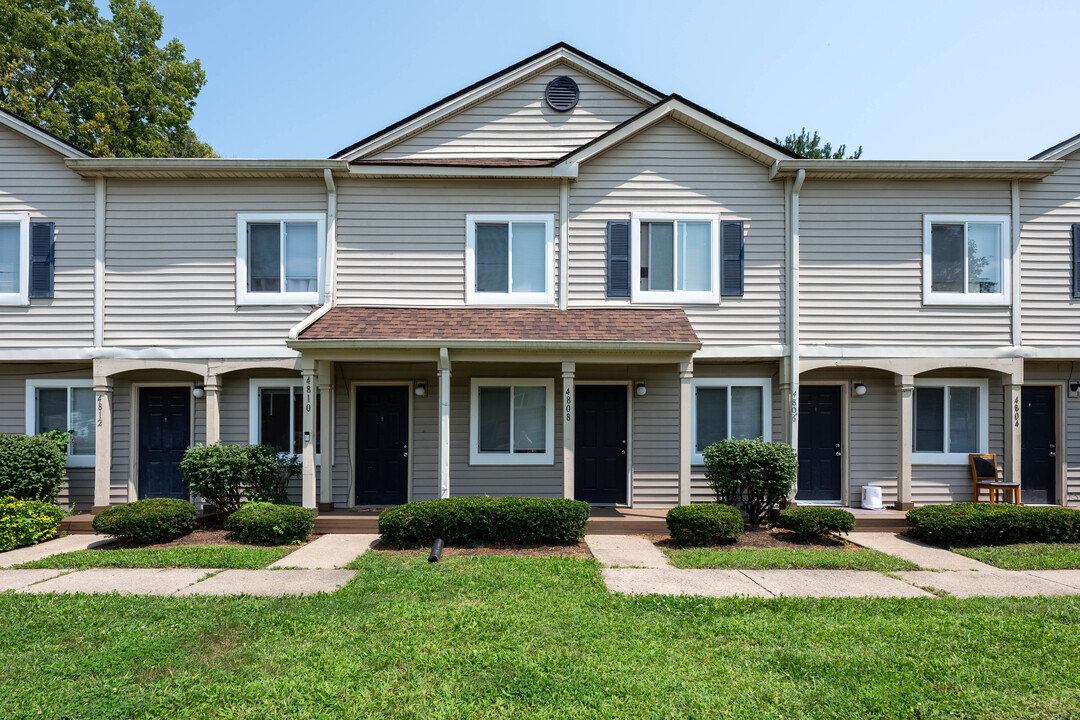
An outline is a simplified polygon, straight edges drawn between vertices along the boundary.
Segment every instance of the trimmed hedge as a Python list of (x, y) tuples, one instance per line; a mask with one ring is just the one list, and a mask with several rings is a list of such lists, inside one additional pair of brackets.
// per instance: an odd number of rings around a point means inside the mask
[(290, 480), (299, 477), (301, 470), (300, 458), (281, 454), (278, 448), (266, 445), (222, 444), (200, 445), (187, 448), (179, 465), (192, 491), (217, 509), (222, 517), (238, 511), (247, 501), (288, 504), (287, 486)]
[(747, 439), (726, 439), (708, 446), (702, 451), (707, 470), (706, 476), (716, 495), (717, 503), (735, 506), (746, 513), (748, 524), (757, 526), (766, 519), (772, 507), (785, 499), (790, 494), (798, 474), (798, 462), (794, 450), (786, 444)]
[(66, 449), (70, 439), (70, 433), (51, 431), (34, 436), (0, 434), (0, 496), (10, 496), (14, 498), (36, 500), (52, 503), (63, 486), (67, 459)]
[(1070, 508), (1021, 506), (1008, 504), (961, 503), (952, 505), (930, 505), (910, 510), (906, 515), (911, 534), (927, 542), (946, 547), (1008, 544), (1042, 542), (1047, 543), (1080, 543), (1080, 510)]
[(681, 506), (673, 508), (665, 515), (670, 536), (677, 545), (734, 543), (743, 532), (744, 524), (742, 515), (738, 509), (732, 506), (718, 503)]
[(780, 525), (785, 528), (790, 529), (800, 534), (810, 536), (823, 536), (831, 532), (836, 533), (850, 533), (855, 527), (855, 517), (851, 512), (838, 508), (816, 507), (798, 507), (786, 509), (780, 512)]
[(51, 539), (56, 536), (61, 521), (66, 515), (65, 511), (58, 506), (45, 502), (3, 496), (0, 500), (0, 552), (23, 546), (36, 544)]
[(149, 542), (170, 539), (190, 532), (194, 527), (197, 514), (197, 508), (189, 502), (179, 499), (155, 498), (142, 500), (106, 509), (93, 518), (93, 528), (100, 533), (117, 537), (126, 541)]
[(564, 544), (575, 543), (584, 537), (590, 506), (585, 502), (568, 499), (475, 496), (413, 502), (383, 510), (379, 517), (379, 531), (385, 544), (396, 547), (426, 545), (441, 537), (447, 543), (508, 542), (528, 545), (549, 543)]
[(248, 542), (277, 544), (304, 541), (313, 530), (314, 514), (313, 509), (287, 505), (275, 504), (266, 502), (256, 502), (246, 504), (227, 518), (224, 525), (232, 539)]

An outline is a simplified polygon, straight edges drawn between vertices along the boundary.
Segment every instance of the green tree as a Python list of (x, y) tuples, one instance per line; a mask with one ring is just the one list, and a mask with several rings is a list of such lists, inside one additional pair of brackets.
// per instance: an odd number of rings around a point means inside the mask
[(111, 19), (102, 18), (92, 0), (0, 0), (0, 107), (41, 125), (52, 133), (101, 157), (214, 157), (213, 148), (198, 139), (189, 126), (198, 94), (206, 80), (198, 60), (185, 60), (183, 44), (174, 38), (160, 45), (163, 29), (162, 17), (147, 0), (110, 0)]
[(858, 159), (862, 154), (862, 145), (850, 155), (845, 157), (846, 145), (841, 145), (834, 151), (829, 143), (821, 144), (821, 139), (816, 131), (811, 134), (803, 127), (800, 133), (788, 135), (782, 142), (779, 138), (774, 139), (780, 145), (805, 158), (820, 159)]

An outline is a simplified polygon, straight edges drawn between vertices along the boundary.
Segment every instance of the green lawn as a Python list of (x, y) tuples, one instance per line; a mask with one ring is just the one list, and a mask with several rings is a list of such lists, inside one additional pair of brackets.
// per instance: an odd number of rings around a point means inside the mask
[(358, 564), (358, 577), (338, 593), (307, 598), (155, 598), (149, 597), (0, 595), (0, 717), (9, 718), (494, 718), (959, 718), (1080, 718), (1080, 652), (1080, 598), (851, 600), (610, 596), (602, 586), (596, 562), (563, 558), (451, 557), (430, 565), (421, 551), (413, 555), (367, 553)]
[(1002, 569), (1015, 570), (1068, 569), (1080, 568), (1080, 544), (1031, 543), (1005, 546), (992, 546), (968, 548), (953, 548), (955, 552)]
[(664, 549), (675, 568), (763, 569), (786, 569), (791, 568), (893, 571), (917, 570), (918, 566), (908, 561), (869, 549), (849, 550), (827, 548), (823, 549), (781, 548), (734, 548), (726, 549), (704, 548)]
[(167, 568), (225, 568), (256, 569), (261, 568), (289, 554), (294, 548), (281, 547), (249, 547), (233, 545), (192, 545), (161, 548), (138, 548), (107, 550), (85, 550), (63, 553), (19, 565), (20, 568), (68, 568), (81, 569), (99, 567), (121, 568), (138, 567)]

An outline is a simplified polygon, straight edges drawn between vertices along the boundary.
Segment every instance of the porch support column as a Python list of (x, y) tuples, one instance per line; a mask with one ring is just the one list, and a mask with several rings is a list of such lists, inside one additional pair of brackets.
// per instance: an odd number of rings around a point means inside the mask
[(688, 360), (680, 364), (679, 441), (679, 456), (678, 497), (680, 505), (689, 505), (691, 501), (691, 449), (693, 440), (691, 436), (691, 383), (693, 376), (693, 360)]
[(220, 406), (220, 393), (221, 387), (218, 374), (207, 373), (204, 378), (205, 406), (206, 417), (205, 426), (205, 444), (210, 445), (219, 443), (221, 439)]
[(95, 376), (94, 380), (95, 400), (95, 469), (93, 514), (110, 507), (111, 495), (110, 491), (111, 483), (112, 416), (111, 403), (113, 391), (113, 382), (111, 377)]
[(1003, 469), (1004, 473), (1004, 480), (1010, 482), (1021, 482), (1021, 391), (1023, 380), (1021, 367), (1020, 373), (1014, 373), (1007, 377), (1004, 387), (1005, 414), (1006, 426), (1004, 434), (1004, 449), (1005, 461)]
[(331, 361), (324, 361), (319, 363), (319, 403), (321, 430), (320, 496), (320, 503), (328, 510), (332, 509), (332, 467), (334, 440), (332, 409), (333, 382), (335, 364)]
[(447, 348), (441, 348), (439, 354), (439, 455), (439, 498), (450, 498), (450, 398), (451, 366)]
[(315, 406), (316, 364), (314, 360), (304, 358), (301, 367), (303, 401), (302, 416), (302, 506), (308, 508), (316, 508), (315, 445)]
[(899, 375), (896, 383), (897, 397), (897, 480), (895, 509), (905, 511), (913, 508), (912, 493), (912, 454), (913, 398), (914, 387), (912, 375)]
[(574, 388), (576, 363), (572, 362), (562, 362), (562, 399), (560, 410), (563, 421), (563, 477), (564, 485), (563, 494), (564, 498), (574, 498), (575, 482), (574, 474), (575, 466), (575, 421)]

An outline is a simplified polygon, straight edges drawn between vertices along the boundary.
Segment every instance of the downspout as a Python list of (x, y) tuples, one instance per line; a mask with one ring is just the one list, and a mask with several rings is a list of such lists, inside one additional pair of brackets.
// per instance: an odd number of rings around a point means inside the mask
[(560, 229), (559, 252), (559, 310), (566, 310), (568, 306), (568, 282), (569, 248), (569, 180), (565, 178), (561, 181), (560, 190)]
[(1022, 345), (1021, 284), (1021, 205), (1019, 181), (1014, 179), (1011, 183), (1010, 191), (1011, 195), (1011, 281), (1010, 295), (1011, 309), (1011, 325), (1012, 345), (1018, 349)]
[(103, 176), (98, 176), (95, 180), (95, 215), (94, 238), (94, 304), (93, 327), (93, 344), (95, 348), (102, 348), (104, 343), (105, 242), (106, 180)]
[(332, 170), (324, 167), (324, 180), (327, 190), (327, 212), (326, 235), (324, 245), (326, 254), (324, 286), (324, 303), (289, 330), (288, 340), (297, 340), (299, 334), (328, 312), (333, 307), (336, 287), (336, 188)]
[[(805, 169), (799, 169), (791, 187), (791, 220), (789, 254), (788, 289), (788, 328), (787, 339), (789, 347), (789, 367), (790, 405), (788, 409), (788, 439), (792, 448), (797, 452), (799, 435), (799, 377), (800, 353), (799, 302), (799, 277), (800, 257), (799, 234), (799, 212), (800, 192), (805, 180)], [(791, 500), (794, 500), (797, 490), (797, 481), (791, 492)]]

